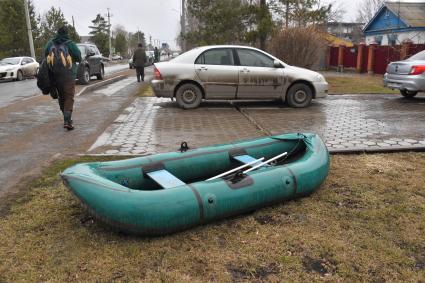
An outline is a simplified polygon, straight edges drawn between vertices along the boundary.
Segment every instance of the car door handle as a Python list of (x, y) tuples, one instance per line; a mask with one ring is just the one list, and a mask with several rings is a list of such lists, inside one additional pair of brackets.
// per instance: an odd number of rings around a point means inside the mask
[(245, 68), (241, 70), (241, 73), (248, 73), (251, 71), (249, 69)]
[(200, 71), (206, 71), (209, 69), (206, 67), (201, 67), (197, 69)]

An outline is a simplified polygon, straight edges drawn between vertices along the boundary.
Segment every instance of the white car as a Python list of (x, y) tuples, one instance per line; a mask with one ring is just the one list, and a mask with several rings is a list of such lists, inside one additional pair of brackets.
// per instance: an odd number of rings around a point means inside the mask
[(8, 58), (0, 59), (0, 80), (15, 80), (19, 81), (27, 77), (32, 77), (36, 76), (39, 67), (39, 63), (34, 60), (33, 58), (29, 57), (12, 57)]
[(326, 97), (328, 93), (328, 84), (322, 74), (310, 70), (289, 65), (275, 57), (261, 50), (245, 46), (224, 45), (220, 46), (208, 46), (196, 48), (181, 55), (167, 62), (154, 63), (154, 79), (150, 82), (156, 96), (161, 97), (175, 98), (180, 108), (189, 109), (198, 107), (202, 100), (280, 100), (286, 102), (289, 106), (297, 108), (308, 107), (313, 99)]

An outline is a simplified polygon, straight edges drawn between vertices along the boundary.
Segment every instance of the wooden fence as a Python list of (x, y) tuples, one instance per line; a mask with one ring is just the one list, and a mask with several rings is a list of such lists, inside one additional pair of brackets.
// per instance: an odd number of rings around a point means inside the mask
[(332, 46), (329, 47), (328, 52), (327, 69), (336, 69), (341, 72), (345, 70), (354, 70), (360, 73), (366, 72), (370, 74), (384, 74), (389, 63), (394, 61), (403, 60), (425, 49), (425, 44), (417, 44), (405, 43), (401, 45), (389, 46), (381, 46), (373, 44), (368, 46), (362, 44), (351, 47), (339, 46), (338, 47)]

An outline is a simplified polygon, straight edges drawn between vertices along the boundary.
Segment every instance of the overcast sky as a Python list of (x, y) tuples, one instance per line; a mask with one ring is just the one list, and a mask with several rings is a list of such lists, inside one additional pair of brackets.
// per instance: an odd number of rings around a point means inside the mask
[[(163, 42), (168, 42), (173, 48), (177, 45), (175, 40), (180, 30), (179, 24), (180, 16), (180, 4), (181, 0), (33, 0), (37, 12), (44, 14), (51, 6), (60, 7), (68, 21), (72, 24), (72, 16), (74, 16), (76, 31), (81, 35), (88, 35), (89, 31), (88, 27), (99, 12), (105, 16), (107, 12), (108, 7), (113, 15), (111, 19), (112, 26), (119, 24), (123, 25), (128, 31), (135, 32), (138, 28), (145, 33), (148, 43), (150, 35), (153, 39)], [(357, 7), (362, 0), (326, 0), (322, 2), (332, 2), (341, 6), (346, 12), (344, 16), (344, 21), (354, 21), (356, 17)], [(408, 0), (409, 2), (418, 1), (423, 2), (424, 0)]]

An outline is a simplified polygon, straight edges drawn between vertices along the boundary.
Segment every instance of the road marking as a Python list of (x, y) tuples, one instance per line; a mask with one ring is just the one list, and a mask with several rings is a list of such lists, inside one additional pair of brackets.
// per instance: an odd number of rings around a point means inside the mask
[(107, 96), (110, 96), (118, 92), (129, 85), (136, 82), (135, 78), (128, 78), (126, 79), (125, 79), (109, 85), (105, 88), (104, 88), (94, 91), (94, 93), (101, 94), (103, 94)]
[(109, 79), (102, 81), (89, 85), (86, 86), (82, 88), (79, 92), (75, 94), (75, 96), (79, 96), (83, 94), (88, 88), (92, 88), (98, 86), (96, 85), (100, 85), (104, 84), (104, 85), (108, 84), (109, 81), (112, 81), (117, 79), (121, 77), (124, 77), (124, 75), (118, 75), (120, 76), (113, 77)]

